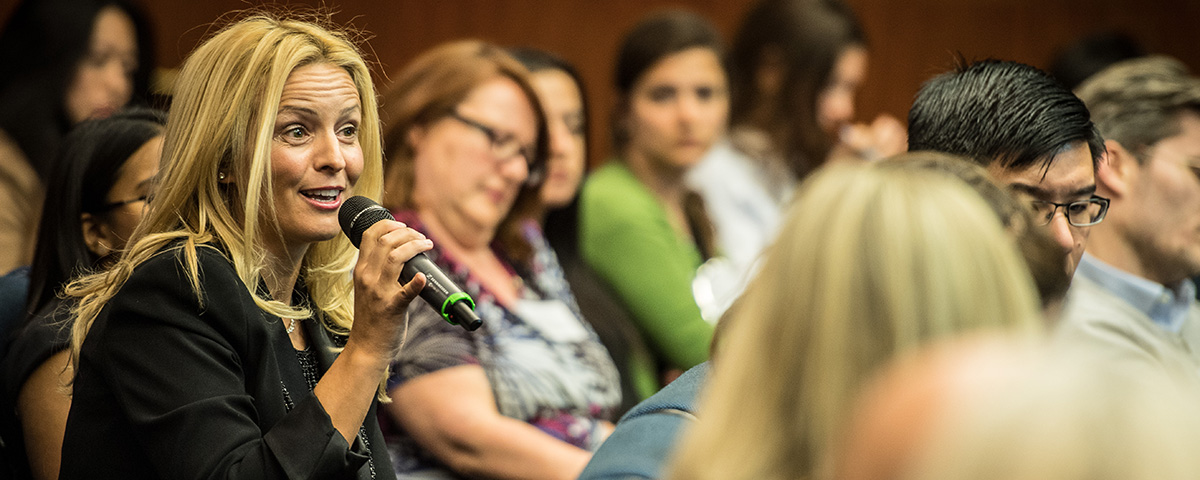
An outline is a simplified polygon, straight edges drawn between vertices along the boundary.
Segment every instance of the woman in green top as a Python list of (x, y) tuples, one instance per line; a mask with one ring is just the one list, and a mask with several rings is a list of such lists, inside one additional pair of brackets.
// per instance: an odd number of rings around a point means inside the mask
[(619, 102), (614, 113), (614, 151), (618, 158), (593, 172), (586, 181), (580, 199), (580, 248), (585, 261), (608, 283), (633, 316), (656, 357), (634, 367), (638, 392), (643, 398), (653, 393), (674, 372), (706, 361), (713, 326), (703, 320), (691, 291), (697, 268), (712, 254), (712, 231), (698, 196), (685, 189), (684, 175), (724, 133), (728, 110), (728, 92), (723, 47), (716, 31), (709, 22), (692, 12), (668, 11), (644, 19), (624, 38), (614, 75)]

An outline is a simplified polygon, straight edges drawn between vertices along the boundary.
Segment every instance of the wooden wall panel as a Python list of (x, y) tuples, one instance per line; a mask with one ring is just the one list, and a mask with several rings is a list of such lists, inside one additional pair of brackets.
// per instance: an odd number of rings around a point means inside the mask
[(1200, 19), (1200, 3), (1193, 0), (1021, 0), (848, 0), (861, 16), (871, 44), (871, 70), (860, 97), (860, 117), (866, 117), (881, 112), (904, 116), (922, 81), (953, 66), (955, 55), (960, 53), (967, 59), (999, 58), (1015, 60), (1046, 68), (1058, 50), (1081, 36), (1105, 30), (1119, 30), (1133, 36), (1150, 51), (1175, 56), (1200, 73), (1200, 31), (1192, 26)]
[[(872, 56), (869, 78), (860, 95), (859, 116), (864, 120), (883, 112), (903, 118), (920, 83), (949, 68), (958, 52), (970, 60), (991, 57), (1017, 60), (1044, 67), (1059, 48), (1077, 37), (1104, 29), (1119, 29), (1134, 36), (1151, 51), (1174, 55), (1200, 72), (1200, 31), (1195, 26), (1200, 17), (1199, 0), (847, 0), (857, 9), (869, 38)], [(587, 81), (592, 124), (592, 162), (600, 162), (607, 153), (607, 117), (610, 104), (610, 74), (620, 36), (643, 14), (675, 5), (690, 8), (710, 17), (723, 33), (730, 35), (752, 0), (324, 0), (292, 0), (290, 6), (327, 4), (336, 7), (335, 20), (369, 32), (373, 37), (368, 43), (378, 63), (377, 84), (386, 85), (386, 74), (396, 72), (421, 51), (445, 41), (469, 37), (479, 38), (505, 45), (528, 45), (555, 51), (577, 65)], [(245, 0), (142, 0), (151, 19), (156, 24), (160, 66), (175, 68), (223, 13), (250, 6)], [(0, 0), (0, 18), (6, 19), (16, 1)]]

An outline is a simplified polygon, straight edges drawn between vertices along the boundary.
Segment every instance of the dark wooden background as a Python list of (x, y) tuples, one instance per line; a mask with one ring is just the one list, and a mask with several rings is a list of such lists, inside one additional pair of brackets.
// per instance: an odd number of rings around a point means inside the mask
[[(1056, 51), (1079, 36), (1113, 28), (1133, 36), (1152, 52), (1173, 55), (1200, 72), (1200, 0), (848, 0), (858, 13), (869, 38), (871, 55), (869, 77), (859, 97), (859, 118), (865, 120), (884, 112), (903, 119), (920, 82), (949, 68), (958, 53), (969, 59), (1006, 58), (1046, 68)], [(471, 37), (508, 45), (534, 46), (555, 51), (578, 66), (587, 82), (591, 110), (592, 162), (597, 163), (608, 153), (606, 120), (611, 100), (610, 74), (617, 44), (624, 31), (646, 13), (668, 7), (687, 7), (707, 16), (729, 36), (752, 0), (433, 0), (328, 0), (288, 2), (288, 6), (323, 6), (334, 9), (334, 20), (368, 32), (372, 37), (367, 44), (377, 63), (376, 84), (387, 85), (387, 77), (420, 52), (443, 41)], [(259, 5), (241, 0), (142, 0), (149, 17), (156, 27), (159, 67), (176, 67), (223, 13)], [(0, 21), (6, 21), (17, 1), (0, 0)]]

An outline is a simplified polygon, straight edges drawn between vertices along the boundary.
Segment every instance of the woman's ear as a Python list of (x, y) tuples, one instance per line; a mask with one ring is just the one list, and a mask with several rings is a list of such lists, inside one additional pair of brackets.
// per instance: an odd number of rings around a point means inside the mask
[(98, 216), (86, 212), (81, 214), (81, 225), (84, 242), (88, 249), (98, 257), (103, 257), (113, 252), (110, 246), (115, 244), (111, 230), (106, 222)]
[(1129, 194), (1128, 190), (1133, 181), (1139, 175), (1141, 166), (1136, 158), (1116, 140), (1107, 140), (1105, 144), (1107, 152), (1098, 164), (1096, 175), (1097, 191), (1102, 195), (1113, 199), (1123, 197)]
[(232, 175), (227, 172), (227, 171), (223, 169), (219, 170), (217, 176), (218, 184), (226, 185), (234, 183), (234, 179)]

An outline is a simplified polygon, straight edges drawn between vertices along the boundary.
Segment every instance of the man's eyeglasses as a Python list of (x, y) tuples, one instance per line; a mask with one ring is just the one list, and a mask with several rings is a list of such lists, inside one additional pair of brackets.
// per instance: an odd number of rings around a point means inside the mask
[(1059, 203), (1036, 200), (1030, 202), (1032, 209), (1034, 223), (1040, 225), (1048, 225), (1052, 220), (1057, 210), (1061, 207), (1069, 224), (1076, 227), (1083, 227), (1098, 224), (1105, 218), (1109, 205), (1109, 199), (1093, 196), (1087, 200), (1065, 203)]
[(449, 116), (481, 132), (488, 138), (492, 152), (498, 161), (503, 162), (519, 155), (524, 158), (531, 179), (534, 175), (535, 162), (536, 154), (533, 148), (523, 146), (516, 137), (510, 134), (501, 134), (493, 128), (476, 121), (467, 118), (455, 111), (451, 111)]

